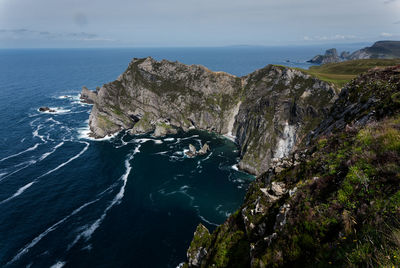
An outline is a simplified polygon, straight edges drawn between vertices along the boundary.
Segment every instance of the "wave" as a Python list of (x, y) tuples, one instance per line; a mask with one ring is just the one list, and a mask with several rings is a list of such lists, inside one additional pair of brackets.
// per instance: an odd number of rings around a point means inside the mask
[(55, 230), (59, 225), (63, 223), (68, 219), (78, 213), (83, 209), (88, 206), (98, 201), (101, 198), (99, 198), (88, 202), (76, 209), (71, 213), (65, 217), (54, 224), (39, 235), (32, 240), (31, 242), (26, 245), (21, 249), (18, 252), (7, 264), (8, 265), (12, 264), (22, 256), (25, 254), (49, 233)]
[(233, 142), (236, 142), (236, 136), (234, 136), (230, 134), (225, 134), (221, 136), (226, 137), (224, 138), (228, 139)]
[(207, 157), (199, 161), (202, 162), (203, 162), (209, 159), (210, 159), (211, 155), (212, 157), (213, 152), (211, 152)]
[(55, 264), (50, 267), (51, 268), (61, 268), (67, 263), (62, 261), (57, 261)]
[(142, 138), (138, 139), (134, 139), (134, 142), (140, 143), (140, 144), (144, 143), (148, 141), (153, 141), (153, 139), (147, 138)]
[(190, 199), (190, 204), (192, 204), (195, 199), (194, 197), (187, 193), (187, 190), (191, 187), (187, 185), (184, 185), (180, 187), (179, 190), (174, 191), (166, 193), (165, 190), (166, 189), (162, 189), (158, 190), (159, 193), (165, 196), (175, 195), (176, 194), (180, 194), (184, 195)]
[(79, 142), (81, 143), (85, 143), (86, 145), (78, 154), (72, 157), (65, 162), (59, 165), (55, 168), (49, 171), (38, 177), (38, 179), (50, 174), (66, 165), (72, 161), (80, 157), (88, 148), (90, 144), (87, 142)]
[(174, 141), (176, 139), (174, 138), (165, 138), (164, 141)]
[(35, 150), (40, 144), (41, 143), (36, 143), (34, 146), (30, 147), (27, 149), (18, 153), (8, 156), (2, 159), (0, 159), (0, 162), (4, 161), (11, 158), (18, 156), (27, 152)]
[(29, 160), (31, 161), (24, 162), (17, 165), (18, 166), (22, 165), (20, 164), (28, 163), (28, 164), (10, 173), (5, 173), (4, 175), (6, 176), (3, 176), (3, 172), (0, 177), (0, 179), (1, 177), (0, 182), (14, 174), (32, 165), (36, 163), (38, 161), (33, 160)]
[(199, 218), (205, 222), (211, 225), (217, 226), (219, 225), (208, 220), (204, 217), (202, 215), (198, 214)]
[(60, 142), (62, 143), (57, 144), (53, 149), (52, 151), (45, 153), (39, 158), (39, 161), (42, 161), (43, 160), (53, 153), (61, 146), (65, 143), (64, 142)]
[(126, 185), (132, 168), (130, 162), (133, 158), (135, 154), (139, 153), (140, 151), (139, 149), (141, 145), (139, 144), (134, 150), (134, 152), (129, 156), (125, 159), (125, 170), (124, 174), (119, 178), (123, 182), (119, 192), (116, 195), (103, 212), (103, 214), (94, 222), (88, 227), (79, 234), (77, 236), (71, 245), (67, 247), (70, 248), (74, 245), (83, 237), (86, 241), (90, 239), (92, 235), (100, 225), (107, 215), (108, 211), (113, 207), (116, 205), (120, 204), (121, 201), (124, 196), (125, 192)]
[(116, 145), (115, 148), (119, 148), (123, 147), (129, 143), (127, 142), (126, 141), (125, 143), (124, 138), (127, 134), (125, 131), (124, 135), (122, 135), (120, 139), (121, 145)]
[(52, 122), (56, 124), (62, 124), (62, 123), (58, 121), (51, 117), (47, 119), (46, 118), (46, 122)]
[(117, 136), (120, 132), (117, 132), (111, 135), (101, 138), (94, 138), (89, 135), (91, 132), (88, 120), (87, 120), (84, 122), (88, 124), (84, 127), (79, 128), (77, 129), (78, 135), (78, 139), (84, 139), (94, 141), (102, 141), (109, 140)]
[(0, 205), (5, 203), (13, 199), (22, 194), (25, 190), (29, 188), (35, 183), (36, 183), (36, 179), (35, 181), (33, 181), (25, 185), (18, 189), (16, 193), (15, 193), (10, 197), (1, 201), (0, 200)]
[(39, 135), (39, 130), (43, 127), (41, 126), (43, 125), (39, 124), (36, 129), (32, 132), (33, 137), (36, 137), (42, 140), (43, 143), (47, 143), (47, 141), (45, 140), (43, 135)]
[(170, 151), (161, 151), (163, 152), (158, 152), (154, 154), (156, 155), (165, 155)]
[(239, 171), (237, 164), (235, 164), (231, 166), (232, 169), (236, 171)]
[[(71, 111), (70, 109), (65, 109), (61, 107), (48, 107), (53, 111), (40, 111), (41, 113), (52, 114), (62, 114), (67, 113)], [(39, 109), (38, 110), (39, 112)]]
[(199, 137), (199, 135), (193, 135), (188, 137), (182, 138), (177, 138), (177, 141), (173, 144), (177, 144), (184, 140), (186, 140)]

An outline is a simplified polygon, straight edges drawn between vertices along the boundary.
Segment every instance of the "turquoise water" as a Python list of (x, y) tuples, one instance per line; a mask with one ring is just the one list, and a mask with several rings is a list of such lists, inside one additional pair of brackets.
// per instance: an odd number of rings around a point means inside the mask
[[(116, 78), (127, 66), (131, 58), (150, 56), (160, 59), (178, 60), (188, 64), (202, 64), (216, 71), (220, 70), (239, 75), (244, 75), (270, 63), (306, 67), (310, 66), (304, 62), (320, 51), (315, 48), (226, 48), (155, 49), (0, 50), (0, 266), (11, 267), (49, 267), (53, 265), (69, 267), (175, 267), (185, 259), (187, 248), (198, 223), (202, 223), (212, 230), (240, 206), (247, 188), (253, 177), (234, 169), (238, 159), (238, 152), (234, 143), (223, 137), (196, 131), (156, 139), (149, 136), (131, 136), (123, 132), (110, 140), (94, 141), (86, 138), (87, 124), (91, 106), (79, 102), (78, 95), (83, 84), (93, 89)], [(206, 155), (192, 159), (184, 157), (183, 152), (191, 142), (198, 148), (207, 141), (212, 151)], [(52, 114), (37, 112), (40, 106), (54, 107), (58, 113)]]

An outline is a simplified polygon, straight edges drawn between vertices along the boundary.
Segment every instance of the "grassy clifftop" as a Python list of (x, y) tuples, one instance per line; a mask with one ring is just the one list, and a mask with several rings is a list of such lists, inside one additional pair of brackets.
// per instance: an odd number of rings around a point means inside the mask
[(400, 59), (364, 59), (362, 60), (354, 60), (337, 63), (331, 63), (318, 66), (311, 66), (309, 70), (300, 69), (304, 72), (314, 76), (324, 81), (330, 82), (341, 88), (352, 79), (358, 75), (370, 69), (378, 67), (385, 67), (399, 65), (400, 63)]

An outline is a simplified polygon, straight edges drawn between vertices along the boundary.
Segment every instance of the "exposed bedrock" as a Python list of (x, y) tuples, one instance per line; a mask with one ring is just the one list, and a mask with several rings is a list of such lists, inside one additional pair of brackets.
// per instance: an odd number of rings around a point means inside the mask
[(100, 138), (114, 133), (123, 129), (128, 130), (133, 134), (152, 132), (162, 129), (161, 134), (172, 133), (167, 130), (180, 128), (185, 131), (192, 128), (214, 132), (235, 138), (241, 150), (240, 168), (257, 175), (268, 169), (272, 161), (286, 156), (303, 141), (306, 134), (320, 123), (337, 97), (337, 93), (332, 85), (291, 68), (269, 65), (244, 77), (238, 77), (222, 72), (213, 72), (200, 65), (187, 65), (177, 62), (157, 61), (149, 57), (144, 59), (133, 59), (126, 71), (113, 82), (104, 85), (93, 93), (84, 88), (82, 94), (87, 102), (94, 103), (89, 121), (93, 136)]

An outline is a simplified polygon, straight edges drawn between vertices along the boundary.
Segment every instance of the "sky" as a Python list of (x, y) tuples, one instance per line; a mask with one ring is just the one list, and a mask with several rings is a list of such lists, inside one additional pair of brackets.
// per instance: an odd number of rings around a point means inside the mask
[(97, 47), (158, 47), (256, 45), (264, 46), (301, 45), (313, 45), (335, 43), (353, 43), (372, 42), (380, 40), (400, 40), (400, 0), (187, 0), (8, 0), (0, 0), (0, 48)]

